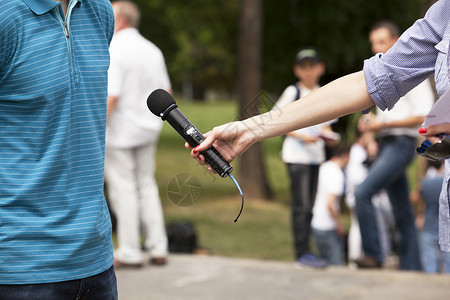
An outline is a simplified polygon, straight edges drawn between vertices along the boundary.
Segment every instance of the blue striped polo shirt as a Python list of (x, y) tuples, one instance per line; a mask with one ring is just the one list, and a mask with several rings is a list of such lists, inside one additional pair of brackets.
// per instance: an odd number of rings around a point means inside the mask
[(110, 2), (106, 0), (70, 0), (68, 13), (65, 17), (60, 3), (53, 0), (0, 0), (0, 284), (19, 284), (57, 282), (83, 278), (100, 273), (110, 268), (113, 262), (110, 219), (103, 193), (104, 139), (106, 119), (107, 71), (109, 64), (109, 43), (113, 35), (114, 18)]

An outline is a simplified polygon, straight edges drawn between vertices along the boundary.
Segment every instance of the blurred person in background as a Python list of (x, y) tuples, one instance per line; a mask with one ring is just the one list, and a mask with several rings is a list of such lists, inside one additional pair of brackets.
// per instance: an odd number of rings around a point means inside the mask
[(343, 241), (346, 234), (346, 229), (341, 219), (340, 199), (344, 195), (345, 189), (345, 177), (343, 169), (346, 167), (349, 161), (350, 146), (346, 144), (339, 144), (331, 149), (331, 158), (322, 164), (319, 171), (318, 189), (313, 210), (313, 215), (311, 223), (312, 232), (319, 251), (320, 257), (326, 259), (330, 265), (342, 265), (344, 261), (343, 253), (344, 253)]
[[(310, 253), (309, 242), (311, 227), (312, 210), (316, 196), (320, 166), (326, 159), (324, 136), (334, 134), (329, 122), (314, 126), (294, 131), (287, 134), (284, 139), (281, 153), (282, 159), (287, 165), (290, 179), (292, 200), (291, 204), (292, 212), (291, 218), (294, 241), (294, 248), (297, 262), (307, 267), (322, 266), (325, 262)], [(325, 70), (325, 65), (316, 49), (309, 47), (304, 47), (296, 54), (293, 67), (293, 72), (298, 81), (286, 88), (272, 109), (276, 110), (281, 107), (298, 100), (307, 95), (314, 90), (319, 88), (319, 81)]]
[(141, 267), (145, 259), (141, 244), (141, 223), (143, 228), (145, 239), (144, 247), (150, 257), (150, 263), (163, 266), (167, 261), (168, 244), (159, 192), (154, 176), (155, 163), (154, 158), (160, 131), (162, 127), (162, 121), (148, 111), (146, 104), (147, 97), (153, 90), (161, 88), (171, 92), (171, 86), (162, 51), (141, 35), (138, 30), (140, 15), (138, 8), (132, 1), (115, 1), (113, 5), (115, 21), (115, 34), (110, 46), (111, 62), (109, 71), (108, 98), (108, 111), (106, 145), (105, 176), (111, 207), (117, 218), (118, 247), (115, 252), (115, 267), (129, 266)]
[[(374, 137), (374, 133), (369, 131), (362, 133), (357, 129), (357, 137), (351, 148), (350, 155), (350, 160), (346, 168), (346, 193), (345, 202), (350, 211), (351, 222), (348, 237), (348, 259), (351, 266), (355, 266), (354, 261), (363, 257), (362, 242), (359, 224), (355, 209), (355, 189), (366, 177), (370, 166), (375, 160), (378, 153), (378, 145)], [(384, 259), (388, 258), (395, 265), (397, 260), (392, 253), (392, 236), (391, 232), (395, 227), (395, 221), (392, 212), (387, 192), (383, 189), (372, 197), (372, 202), (376, 211), (377, 222), (381, 245)]]
[(450, 253), (441, 251), (439, 248), (439, 232), (438, 228), (439, 212), (439, 196), (444, 178), (444, 164), (439, 161), (431, 161), (429, 160), (426, 174), (421, 182), (420, 197), (424, 207), (424, 210), (419, 213), (418, 218), (420, 220), (418, 226), (421, 230), (420, 235), (420, 241), (422, 261), (424, 271), (428, 273), (438, 273), (442, 271), (446, 273), (450, 273)]
[(355, 197), (354, 193), (356, 188), (364, 179), (367, 176), (368, 168), (375, 158), (378, 152), (378, 146), (374, 138), (374, 134), (370, 132), (361, 133), (358, 129), (355, 141), (351, 147), (349, 161), (345, 171), (346, 179), (346, 194), (345, 201), (350, 213), (350, 227), (348, 235), (348, 260), (352, 262), (359, 258), (363, 257), (361, 235), (359, 227), (359, 224), (355, 210)]
[[(376, 115), (369, 113), (363, 117), (363, 121), (358, 123), (359, 129), (363, 132), (369, 131), (376, 132), (380, 150), (376, 159), (370, 168), (366, 178), (355, 190), (356, 208), (360, 226), (364, 257), (355, 261), (359, 268), (377, 268), (383, 266), (384, 256), (376, 219), (376, 212), (371, 198), (383, 188), (387, 191), (393, 210), (397, 228), (400, 234), (400, 268), (404, 270), (420, 270), (421, 266), (417, 235), (412, 208), (410, 203), (406, 169), (413, 159), (418, 136), (417, 131), (434, 102), (434, 94), (430, 82), (425, 80), (401, 98), (391, 110), (383, 112), (379, 107)], [(399, 37), (399, 31), (396, 25), (388, 21), (383, 21), (374, 25), (369, 35), (373, 54), (386, 53), (395, 44)], [(388, 212), (383, 219), (389, 218), (389, 209)], [(379, 207), (383, 207), (382, 203)]]

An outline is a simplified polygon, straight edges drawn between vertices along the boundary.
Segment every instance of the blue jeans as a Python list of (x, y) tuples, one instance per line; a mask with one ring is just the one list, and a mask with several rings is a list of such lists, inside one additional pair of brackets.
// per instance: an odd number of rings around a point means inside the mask
[(343, 245), (342, 240), (337, 233), (336, 230), (319, 230), (313, 228), (312, 232), (316, 242), (320, 256), (321, 257), (327, 260), (329, 264), (336, 265), (343, 265)]
[(415, 225), (414, 218), (409, 198), (409, 191), (406, 173), (406, 169), (414, 157), (414, 151), (416, 144), (415, 139), (407, 136), (399, 136), (386, 138), (380, 142), (380, 152), (376, 160), (371, 167), (365, 180), (357, 187), (355, 192), (356, 202), (356, 210), (360, 225), (363, 248), (365, 255), (373, 257), (382, 265), (383, 257), (379, 237), (375, 212), (372, 202), (372, 196), (382, 189), (387, 190), (391, 202), (397, 228), (399, 230), (401, 238), (400, 253), (401, 257), (400, 268), (404, 270), (421, 270), (420, 253), (419, 254), (417, 231)]
[(116, 278), (114, 268), (112, 267), (104, 272), (93, 276), (82, 279), (55, 283), (33, 284), (15, 285), (0, 285), (0, 300), (45, 300), (64, 300), (81, 299), (86, 300), (91, 299), (114, 300), (118, 299)]
[(426, 231), (421, 232), (421, 240), (422, 260), (424, 271), (428, 273), (439, 273), (441, 270), (446, 273), (450, 273), (450, 253), (446, 252), (440, 250), (439, 241), (438, 243), (439, 238), (438, 233), (434, 233)]

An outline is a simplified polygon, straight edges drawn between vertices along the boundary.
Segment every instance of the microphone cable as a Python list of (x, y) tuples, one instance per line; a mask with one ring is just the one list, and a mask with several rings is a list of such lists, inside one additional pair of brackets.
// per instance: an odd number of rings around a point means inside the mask
[(236, 179), (231, 174), (228, 174), (228, 175), (235, 184), (240, 194), (242, 199), (241, 206), (240, 210), (238, 215), (234, 221), (235, 223), (238, 220), (243, 210), (244, 204), (244, 198), (243, 193)]

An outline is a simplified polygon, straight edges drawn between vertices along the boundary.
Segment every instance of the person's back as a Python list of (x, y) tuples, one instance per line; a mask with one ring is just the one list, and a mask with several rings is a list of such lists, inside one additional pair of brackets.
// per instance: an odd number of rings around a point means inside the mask
[(158, 133), (162, 127), (162, 121), (152, 114), (149, 114), (145, 101), (150, 93), (158, 88), (170, 89), (170, 82), (167, 76), (161, 76), (167, 73), (163, 55), (160, 49), (151, 42), (143, 37), (136, 28), (127, 28), (117, 32), (112, 40), (110, 49), (112, 66), (115, 70), (120, 70), (122, 76), (110, 76), (109, 95), (121, 95), (121, 101), (117, 101), (117, 105), (108, 122), (107, 144), (116, 147), (129, 147), (147, 143), (150, 136), (148, 132)]

